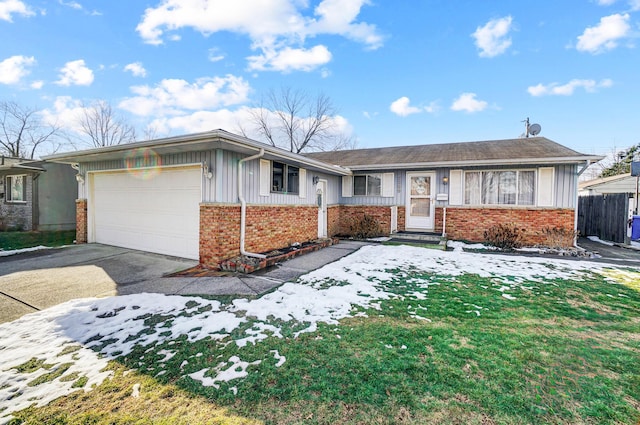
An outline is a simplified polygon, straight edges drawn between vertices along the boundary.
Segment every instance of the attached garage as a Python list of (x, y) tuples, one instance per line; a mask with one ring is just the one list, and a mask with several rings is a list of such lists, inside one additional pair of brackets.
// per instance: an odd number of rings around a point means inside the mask
[(202, 171), (199, 167), (163, 167), (151, 170), (138, 171), (134, 173), (126, 171), (89, 173), (88, 226), (88, 241), (197, 260), (199, 259), (199, 207), (202, 197)]

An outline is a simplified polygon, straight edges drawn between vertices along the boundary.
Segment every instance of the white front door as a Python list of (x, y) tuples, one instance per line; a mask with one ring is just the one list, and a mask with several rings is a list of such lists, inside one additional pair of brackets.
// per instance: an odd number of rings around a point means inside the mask
[(407, 188), (406, 221), (405, 226), (407, 230), (434, 230), (435, 196), (435, 173), (431, 172), (414, 172), (412, 173), (407, 173)]
[(327, 238), (327, 207), (326, 192), (327, 184), (326, 180), (320, 180), (317, 185), (316, 194), (316, 201), (318, 208), (318, 238)]

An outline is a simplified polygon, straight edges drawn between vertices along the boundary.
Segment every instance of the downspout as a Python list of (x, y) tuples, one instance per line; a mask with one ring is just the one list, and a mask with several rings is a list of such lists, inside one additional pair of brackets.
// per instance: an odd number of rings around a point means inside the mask
[(446, 236), (446, 216), (447, 208), (445, 205), (443, 208), (443, 223), (442, 238), (445, 238)]
[[(575, 230), (577, 230), (578, 222), (578, 215), (579, 195), (579, 191), (578, 182), (579, 178), (587, 169), (592, 163), (591, 160), (587, 160), (582, 168), (578, 172), (575, 179), (575, 186), (576, 190), (575, 199), (574, 227)], [(574, 238), (574, 242), (573, 246), (577, 248), (577, 232)]]
[(260, 158), (264, 155), (264, 150), (262, 147), (258, 154), (241, 159), (238, 164), (238, 195), (241, 205), (240, 241), (240, 251), (241, 255), (257, 258), (266, 258), (266, 256), (262, 254), (246, 252), (245, 249), (245, 238), (246, 216), (246, 200), (244, 199), (243, 188), (243, 166), (242, 168), (243, 163), (249, 161)]

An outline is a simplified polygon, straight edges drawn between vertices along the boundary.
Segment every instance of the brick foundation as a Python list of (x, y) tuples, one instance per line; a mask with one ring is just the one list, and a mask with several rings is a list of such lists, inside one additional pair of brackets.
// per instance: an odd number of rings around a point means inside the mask
[(82, 244), (87, 243), (87, 199), (76, 199), (76, 244)]
[[(477, 208), (447, 207), (446, 216), (446, 234), (449, 239), (477, 242), (484, 242), (484, 231), (498, 224), (509, 225), (514, 225), (523, 230), (523, 244), (530, 246), (535, 245), (544, 245), (547, 239), (540, 233), (543, 228), (563, 227), (569, 230), (574, 229), (574, 209), (530, 208), (526, 209), (492, 208)], [(443, 208), (436, 208), (436, 232), (442, 232), (442, 224)]]
[[(317, 239), (318, 231), (318, 208), (314, 205), (309, 206), (249, 205), (247, 209), (245, 235), (245, 249), (249, 252), (264, 252), (290, 246), (294, 242), (305, 242)], [(240, 233), (240, 206), (235, 204), (200, 204), (200, 260), (201, 264), (215, 267), (222, 261), (239, 255)]]
[(327, 226), (328, 236), (331, 237), (340, 234), (340, 220), (341, 206), (337, 205), (333, 205), (328, 207), (327, 214), (327, 219), (328, 221)]
[[(371, 216), (378, 221), (383, 235), (389, 235), (391, 227), (391, 206), (385, 206), (350, 205), (342, 205), (334, 207), (338, 210), (336, 223), (333, 224), (333, 228), (336, 233), (329, 234), (330, 236), (339, 235), (351, 235), (351, 230), (350, 228), (353, 222), (359, 220), (366, 214)], [(398, 226), (400, 230), (400, 206), (398, 209)], [(403, 218), (402, 223), (402, 227), (404, 230), (404, 214), (402, 214)], [(331, 224), (331, 219), (328, 220)]]

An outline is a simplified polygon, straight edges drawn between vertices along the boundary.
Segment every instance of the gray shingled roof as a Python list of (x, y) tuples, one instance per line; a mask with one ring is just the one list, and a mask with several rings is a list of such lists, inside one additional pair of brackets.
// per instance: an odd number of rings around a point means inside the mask
[(333, 164), (356, 169), (411, 166), (422, 164), (430, 166), (499, 164), (520, 163), (574, 163), (602, 159), (598, 156), (582, 154), (543, 137), (472, 142), (392, 147), (309, 153), (305, 155), (314, 159)]

